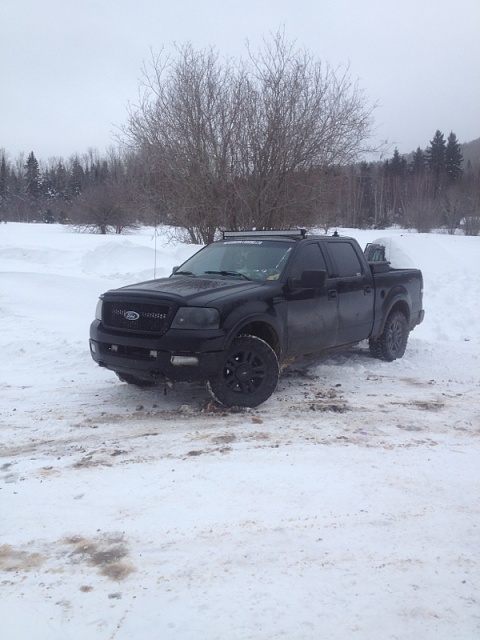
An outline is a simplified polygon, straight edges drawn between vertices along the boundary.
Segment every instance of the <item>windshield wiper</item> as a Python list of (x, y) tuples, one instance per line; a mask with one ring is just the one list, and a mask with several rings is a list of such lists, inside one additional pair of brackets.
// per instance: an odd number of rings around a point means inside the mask
[(236, 271), (224, 270), (214, 271), (216, 270), (208, 270), (203, 273), (208, 274), (213, 274), (225, 276), (238, 277), (243, 278), (249, 281), (252, 279), (248, 277), (244, 274)]
[(194, 273), (190, 271), (181, 271), (177, 270), (171, 275), (184, 275), (196, 277)]

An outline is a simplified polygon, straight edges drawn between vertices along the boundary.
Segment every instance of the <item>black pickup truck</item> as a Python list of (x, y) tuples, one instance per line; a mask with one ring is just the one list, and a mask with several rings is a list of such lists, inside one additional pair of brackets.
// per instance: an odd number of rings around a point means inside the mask
[(148, 386), (173, 381), (205, 381), (215, 399), (226, 406), (255, 407), (267, 400), (276, 388), (281, 364), (293, 358), (368, 339), (371, 355), (390, 362), (404, 355), (410, 330), (423, 321), (423, 277), (418, 269), (392, 269), (384, 257), (383, 246), (369, 246), (364, 254), (354, 238), (310, 235), (303, 230), (293, 231), (267, 231), (223, 232), (223, 239), (205, 246), (179, 267), (175, 267), (171, 276), (111, 290), (101, 295), (90, 331), (90, 353), (98, 364), (115, 372), (122, 381), (139, 386)]

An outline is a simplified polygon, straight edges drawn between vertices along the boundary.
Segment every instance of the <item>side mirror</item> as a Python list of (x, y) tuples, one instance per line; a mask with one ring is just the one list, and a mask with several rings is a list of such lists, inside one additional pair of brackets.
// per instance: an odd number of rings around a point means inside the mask
[(304, 270), (301, 274), (300, 278), (289, 278), (288, 281), (291, 289), (321, 289), (325, 287), (327, 276), (326, 270)]
[(325, 287), (327, 275), (325, 270), (306, 270), (302, 272), (300, 279), (300, 284), (302, 288), (309, 288), (320, 289)]
[(171, 275), (174, 275), (179, 268), (178, 264), (176, 267), (175, 265), (172, 269)]

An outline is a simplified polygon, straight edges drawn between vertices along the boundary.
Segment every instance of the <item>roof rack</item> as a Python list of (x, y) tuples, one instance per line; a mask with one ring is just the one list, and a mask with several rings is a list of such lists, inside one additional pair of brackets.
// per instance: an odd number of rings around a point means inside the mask
[(223, 239), (245, 237), (266, 237), (277, 236), (295, 238), (305, 238), (307, 232), (306, 229), (290, 229), (286, 230), (264, 230), (228, 231), (223, 231)]

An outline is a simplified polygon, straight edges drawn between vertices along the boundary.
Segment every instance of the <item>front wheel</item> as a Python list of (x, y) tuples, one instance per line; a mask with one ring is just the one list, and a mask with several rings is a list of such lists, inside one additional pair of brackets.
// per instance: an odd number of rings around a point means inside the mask
[(392, 311), (387, 318), (382, 335), (378, 338), (369, 340), (370, 351), (373, 356), (389, 362), (402, 357), (405, 352), (409, 335), (408, 323), (407, 319), (403, 313), (399, 311)]
[(269, 344), (255, 336), (246, 335), (235, 338), (225, 358), (221, 373), (208, 381), (208, 387), (215, 400), (226, 406), (256, 407), (266, 401), (273, 393), (277, 385), (279, 374), (279, 364), (276, 354)]

